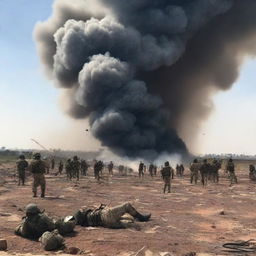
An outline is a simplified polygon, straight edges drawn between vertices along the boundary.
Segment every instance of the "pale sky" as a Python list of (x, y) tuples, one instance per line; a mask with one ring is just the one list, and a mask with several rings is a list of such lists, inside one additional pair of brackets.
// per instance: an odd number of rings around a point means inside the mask
[[(88, 127), (86, 121), (75, 121), (64, 114), (58, 104), (59, 92), (44, 76), (41, 70), (32, 35), (35, 22), (45, 20), (51, 13), (52, 0), (0, 0), (0, 118), (0, 145), (12, 148), (38, 148), (30, 139), (34, 138), (46, 147), (53, 148), (88, 150), (95, 150), (100, 146), (85, 129)], [(240, 77), (231, 90), (220, 93), (214, 97), (215, 109), (210, 117), (205, 122), (201, 128), (196, 146), (190, 149), (195, 153), (237, 153), (256, 154), (256, 117), (254, 113), (256, 106), (256, 91), (255, 80), (256, 60), (249, 59), (242, 67)]]

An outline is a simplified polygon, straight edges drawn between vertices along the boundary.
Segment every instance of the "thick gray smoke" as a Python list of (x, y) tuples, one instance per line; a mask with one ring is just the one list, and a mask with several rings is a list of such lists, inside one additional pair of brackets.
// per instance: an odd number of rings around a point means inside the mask
[(39, 54), (49, 76), (58, 86), (67, 90), (69, 99), (69, 113), (76, 118), (89, 118), (92, 131), (95, 137), (117, 154), (132, 157), (155, 158), (162, 153), (187, 153), (187, 148), (176, 132), (184, 131), (185, 126), (193, 137), (199, 122), (207, 116), (211, 107), (210, 97), (213, 90), (224, 90), (230, 87), (237, 77), (240, 64), (243, 56), (254, 53), (254, 37), (256, 26), (256, 4), (254, 0), (91, 0), (55, 0), (53, 16), (36, 26), (35, 33)]

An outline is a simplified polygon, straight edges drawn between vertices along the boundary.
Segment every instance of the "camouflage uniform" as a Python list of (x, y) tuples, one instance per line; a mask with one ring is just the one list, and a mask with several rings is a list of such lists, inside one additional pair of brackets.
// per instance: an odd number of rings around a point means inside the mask
[(171, 178), (173, 175), (173, 170), (170, 166), (166, 164), (164, 168), (161, 170), (161, 174), (164, 181), (164, 187), (163, 192), (165, 193), (167, 187), (168, 189), (168, 193), (172, 192), (170, 191), (171, 187)]
[(201, 180), (203, 186), (206, 186), (207, 184), (209, 174), (211, 166), (210, 165), (205, 159), (204, 161), (200, 168)]
[(152, 178), (153, 176), (154, 167), (153, 164), (150, 164), (149, 169), (149, 173)]
[(76, 177), (78, 181), (79, 180), (79, 176), (80, 170), (81, 165), (80, 162), (77, 157), (74, 157), (71, 163), (73, 176), (75, 179)]
[(96, 178), (99, 182), (100, 178), (100, 172), (102, 171), (103, 167), (103, 162), (101, 161), (96, 161), (96, 163), (94, 165), (94, 172), (95, 180)]
[(71, 159), (68, 159), (65, 166), (66, 171), (67, 179), (71, 180), (72, 178), (72, 166)]
[(182, 163), (180, 166), (180, 175), (183, 176), (184, 175), (184, 171), (185, 169)]
[(38, 239), (43, 233), (47, 231), (51, 231), (55, 229), (54, 221), (45, 214), (41, 213), (32, 216), (28, 216), (24, 218), (22, 223), (16, 228), (15, 233), (17, 235), (27, 238), (34, 239)]
[(86, 161), (84, 160), (82, 160), (81, 163), (81, 175), (87, 176), (85, 175), (87, 175), (88, 165)]
[(196, 185), (197, 184), (199, 171), (201, 165), (199, 164), (201, 163), (195, 162), (191, 164), (190, 169), (191, 173), (190, 182), (192, 185), (194, 181)]
[(112, 207), (106, 207), (102, 206), (97, 209), (94, 210), (90, 209), (86, 209), (80, 210), (74, 215), (78, 225), (85, 226), (101, 226), (109, 228), (125, 228), (130, 227), (129, 223), (125, 222), (122, 220), (122, 216), (127, 213), (129, 214), (140, 221), (148, 221), (151, 215), (143, 215), (138, 212), (130, 203), (125, 203), (123, 204), (118, 206)]
[(30, 204), (26, 206), (26, 217), (24, 217), (22, 222), (15, 230), (15, 234), (23, 237), (33, 239), (37, 239), (42, 236), (44, 232), (51, 231), (55, 229), (57, 229), (60, 234), (64, 235), (72, 232), (75, 226), (75, 220), (73, 216), (70, 216), (63, 219), (54, 220), (54, 219), (47, 216), (47, 215), (40, 211), (40, 209), (34, 204)]
[(256, 181), (256, 171), (255, 166), (251, 164), (249, 167), (249, 179), (252, 181)]
[(221, 167), (221, 165), (219, 161), (215, 160), (214, 159), (212, 166), (213, 171), (212, 169), (212, 175), (213, 181), (214, 183), (218, 183), (219, 181), (219, 170)]
[(140, 178), (144, 176), (144, 164), (141, 162), (139, 165), (139, 170), (138, 168), (139, 176)]
[(58, 173), (60, 173), (61, 174), (63, 170), (63, 168), (64, 166), (62, 161), (59, 162)]
[(154, 171), (154, 176), (158, 175), (157, 174), (157, 166), (154, 166), (153, 173)]
[(232, 159), (230, 159), (227, 164), (226, 169), (229, 172), (230, 186), (235, 183), (237, 183), (237, 178), (235, 174), (235, 167), (233, 162)]
[(118, 168), (119, 174), (124, 175), (124, 169), (125, 169), (123, 165), (119, 165)]
[(108, 170), (110, 175), (113, 175), (113, 168), (114, 166), (112, 161), (111, 161), (108, 166)]
[(176, 176), (181, 176), (180, 169), (180, 167), (177, 163), (176, 168)]
[(17, 164), (18, 177), (19, 181), (18, 179), (18, 185), (20, 185), (22, 183), (23, 186), (25, 183), (25, 171), (28, 166), (28, 162), (24, 159), (19, 159), (21, 160), (18, 160), (16, 164)]
[(45, 195), (45, 189), (46, 185), (45, 178), (44, 174), (46, 169), (44, 161), (43, 161), (40, 159), (35, 159), (30, 163), (29, 168), (30, 171), (33, 175), (33, 179), (34, 179), (33, 183), (33, 187), (32, 190), (35, 198), (37, 195), (37, 187), (40, 186), (41, 188), (41, 197), (44, 197)]

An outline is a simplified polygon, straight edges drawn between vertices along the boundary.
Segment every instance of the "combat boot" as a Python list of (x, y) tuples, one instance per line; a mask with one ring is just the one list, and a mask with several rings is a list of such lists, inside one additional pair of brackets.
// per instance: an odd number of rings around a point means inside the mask
[(44, 198), (45, 196), (45, 190), (43, 189), (41, 193), (41, 198)]
[(151, 214), (149, 214), (143, 215), (137, 212), (137, 214), (133, 217), (135, 218), (141, 222), (144, 222), (149, 221), (149, 220), (151, 216)]

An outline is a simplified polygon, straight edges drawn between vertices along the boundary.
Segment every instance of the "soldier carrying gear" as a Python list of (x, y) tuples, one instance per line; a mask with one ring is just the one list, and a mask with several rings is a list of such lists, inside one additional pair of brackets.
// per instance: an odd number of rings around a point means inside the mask
[(23, 218), (23, 222), (15, 229), (15, 234), (27, 238), (34, 239), (38, 239), (45, 232), (54, 230), (55, 226), (53, 220), (46, 215), (38, 208), (36, 204), (30, 204), (25, 207), (26, 216), (27, 217)]
[(176, 176), (181, 176), (180, 173), (180, 167), (177, 163), (176, 168)]
[(154, 165), (151, 163), (149, 166), (149, 173), (151, 177), (153, 177), (154, 171)]
[(72, 164), (71, 159), (68, 159), (65, 166), (66, 171), (67, 179), (71, 180), (72, 178)]
[(20, 155), (19, 157), (20, 161), (19, 159), (16, 164), (17, 165), (18, 177), (18, 185), (21, 185), (19, 184), (25, 185), (25, 172), (28, 166), (28, 162), (25, 160), (25, 156), (24, 155)]
[(96, 178), (99, 182), (100, 178), (100, 172), (102, 172), (102, 170), (104, 166), (103, 167), (103, 162), (101, 161), (97, 161), (96, 159), (96, 163), (94, 165), (94, 172), (95, 180)]
[(183, 176), (184, 175), (184, 171), (185, 169), (182, 163), (180, 166), (180, 176)]
[(72, 168), (72, 172), (75, 178), (76, 177), (78, 181), (79, 179), (80, 166), (81, 167), (80, 161), (79, 161), (77, 156), (74, 156), (72, 161), (71, 164)]
[(249, 179), (252, 181), (256, 181), (256, 170), (254, 165), (250, 164), (249, 167)]
[(101, 226), (109, 228), (128, 228), (133, 227), (133, 223), (125, 222), (123, 218), (121, 217), (127, 213), (136, 219), (142, 222), (145, 222), (149, 220), (151, 216), (151, 214), (143, 215), (136, 210), (130, 203), (125, 203), (123, 204), (118, 206), (112, 207), (107, 207), (103, 205), (96, 209), (81, 209), (77, 212), (76, 212), (74, 216), (76, 220), (76, 224), (78, 225), (85, 226)]
[(194, 159), (194, 160), (190, 167), (191, 175), (190, 179), (190, 183), (193, 184), (194, 181), (196, 185), (197, 183), (199, 170), (200, 168), (200, 162), (199, 164), (197, 159)]
[(140, 162), (138, 172), (139, 172), (139, 176), (140, 178), (144, 176), (144, 163)]
[(44, 213), (45, 212), (40, 210), (36, 204), (31, 203), (26, 206), (25, 211), (26, 215), (23, 219), (22, 223), (15, 229), (15, 234), (23, 237), (33, 239), (37, 239), (42, 236), (44, 232), (48, 231), (50, 232), (54, 230), (55, 229), (57, 229), (60, 234), (64, 235), (74, 231), (73, 230), (75, 226), (75, 221), (74, 217), (61, 219), (56, 220), (48, 216)]
[(60, 161), (59, 164), (58, 168), (58, 172), (57, 175), (58, 173), (61, 174), (63, 170), (63, 168), (64, 166), (62, 161)]
[(51, 169), (54, 170), (55, 166), (55, 160), (56, 159), (52, 158), (51, 163)]
[(87, 175), (88, 168), (89, 166), (85, 160), (82, 160), (81, 163), (81, 175), (87, 176), (85, 175)]
[(207, 184), (209, 174), (211, 166), (209, 166), (211, 165), (207, 163), (207, 159), (205, 159), (204, 158), (203, 163), (200, 168), (201, 180), (203, 186), (206, 186)]
[(212, 175), (213, 181), (214, 183), (218, 183), (219, 181), (219, 170), (221, 167), (221, 163), (215, 159), (213, 160), (212, 169)]
[(164, 181), (164, 187), (163, 192), (165, 193), (167, 187), (168, 189), (168, 193), (172, 192), (170, 191), (171, 187), (171, 177), (173, 177), (174, 170), (173, 172), (173, 170), (170, 166), (168, 161), (166, 162), (165, 163), (165, 167), (161, 170), (161, 174)]
[(110, 175), (113, 175), (113, 169), (114, 165), (112, 161), (111, 161), (108, 166), (108, 170)]
[(28, 168), (33, 175), (33, 179), (34, 179), (33, 183), (33, 187), (32, 189), (33, 193), (33, 197), (36, 197), (37, 195), (37, 187), (40, 186), (41, 188), (41, 197), (45, 197), (45, 186), (46, 188), (45, 176), (44, 176), (46, 168), (44, 161), (41, 160), (41, 156), (40, 153), (35, 153), (34, 155), (34, 159), (30, 164)]
[(230, 186), (235, 183), (237, 183), (237, 178), (235, 174), (235, 167), (232, 159), (229, 159), (228, 164), (227, 162), (226, 170), (228, 171), (229, 175), (230, 182)]

